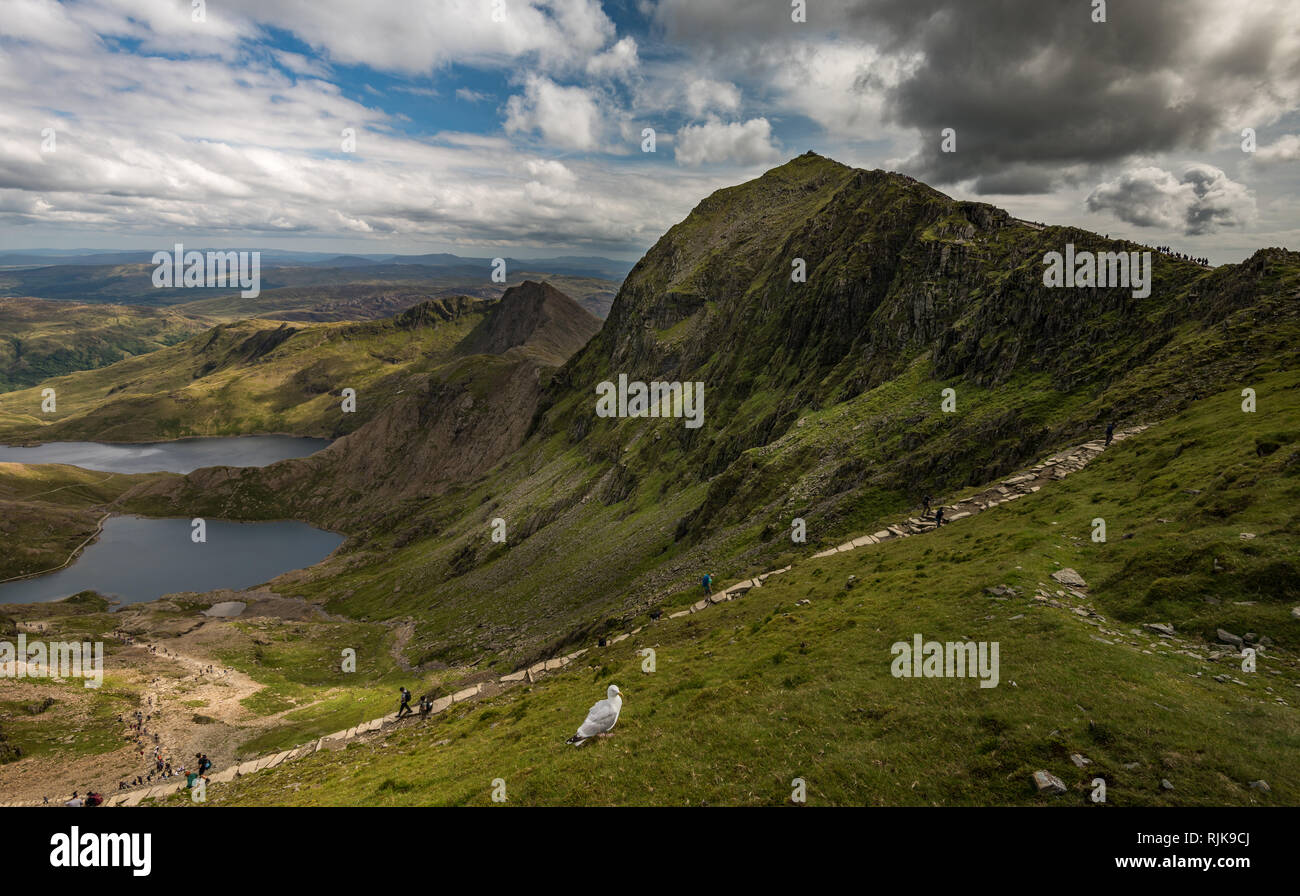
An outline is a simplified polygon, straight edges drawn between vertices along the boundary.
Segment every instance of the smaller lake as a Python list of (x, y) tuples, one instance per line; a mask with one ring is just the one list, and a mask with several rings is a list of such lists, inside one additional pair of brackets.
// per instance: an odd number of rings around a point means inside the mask
[(0, 585), (0, 604), (54, 601), (90, 589), (125, 603), (152, 601), (173, 592), (245, 588), (261, 584), (285, 572), (314, 565), (324, 559), (345, 540), (343, 536), (294, 521), (254, 522), (246, 523), (212, 519), (206, 520), (206, 543), (193, 543), (190, 519), (151, 519), (116, 515), (106, 520), (100, 537), (83, 551), (71, 567), (43, 576)]
[(0, 445), (0, 462), (32, 464), (68, 464), (86, 469), (114, 473), (142, 473), (167, 472), (184, 474), (203, 467), (221, 466), (244, 467), (261, 467), (283, 460), (311, 455), (329, 445), (329, 440), (303, 437), (271, 435), (221, 438), (197, 438), (155, 443), (123, 444), (84, 442), (54, 442), (36, 446), (14, 447)]

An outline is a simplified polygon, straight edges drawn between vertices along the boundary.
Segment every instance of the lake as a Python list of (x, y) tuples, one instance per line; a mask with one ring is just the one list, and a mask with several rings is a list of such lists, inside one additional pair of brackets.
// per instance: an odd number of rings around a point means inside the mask
[(286, 521), (244, 523), (213, 519), (206, 520), (206, 543), (193, 543), (190, 519), (152, 519), (116, 515), (106, 520), (100, 538), (85, 548), (71, 567), (41, 577), (0, 584), (0, 604), (53, 601), (90, 589), (125, 603), (151, 601), (169, 593), (185, 591), (203, 592), (218, 589), (240, 589), (261, 584), (283, 573), (319, 563), (344, 541), (344, 537), (300, 522)]
[(91, 470), (115, 473), (149, 473), (156, 472), (189, 473), (198, 468), (216, 466), (261, 467), (286, 459), (308, 456), (328, 446), (330, 440), (302, 437), (270, 435), (221, 438), (198, 438), (156, 443), (122, 444), (86, 442), (54, 442), (36, 446), (14, 447), (0, 445), (0, 462), (32, 464), (68, 464)]

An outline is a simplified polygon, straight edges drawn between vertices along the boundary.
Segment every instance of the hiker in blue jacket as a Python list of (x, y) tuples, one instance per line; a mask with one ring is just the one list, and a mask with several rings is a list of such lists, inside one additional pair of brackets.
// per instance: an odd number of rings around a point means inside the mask
[(706, 573), (703, 577), (702, 582), (703, 589), (706, 596), (711, 595), (712, 591), (712, 584), (713, 580), (711, 574)]

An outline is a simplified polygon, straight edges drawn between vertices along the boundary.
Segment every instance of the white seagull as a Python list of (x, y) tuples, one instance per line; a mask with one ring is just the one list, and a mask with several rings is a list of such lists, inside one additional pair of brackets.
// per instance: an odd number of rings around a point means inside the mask
[(574, 735), (565, 742), (581, 747), (588, 739), (605, 735), (612, 730), (618, 719), (621, 711), (623, 695), (617, 685), (610, 685), (607, 691), (607, 699), (596, 702), (590, 709), (585, 720)]

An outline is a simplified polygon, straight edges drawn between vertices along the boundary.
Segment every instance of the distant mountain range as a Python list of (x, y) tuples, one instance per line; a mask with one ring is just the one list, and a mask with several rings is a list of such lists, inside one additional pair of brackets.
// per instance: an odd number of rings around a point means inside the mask
[[(255, 247), (223, 247), (219, 251), (260, 251), (263, 267), (359, 268), (398, 265), (415, 265), (431, 268), (460, 268), (482, 271), (491, 267), (492, 257), (468, 257), (445, 253), (406, 255), (388, 253), (339, 255), (327, 253), (259, 249)], [(114, 251), (35, 249), (0, 253), (0, 268), (22, 268), (72, 266), (111, 266), (151, 264), (155, 251), (171, 251), (171, 245), (161, 245), (150, 249)], [(507, 270), (515, 269), (622, 280), (635, 263), (594, 256), (565, 256), (526, 259), (506, 256)], [(217, 248), (186, 244), (186, 249), (204, 252)]]

